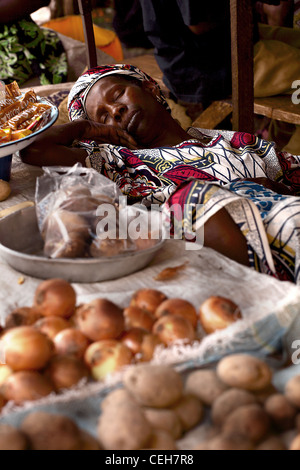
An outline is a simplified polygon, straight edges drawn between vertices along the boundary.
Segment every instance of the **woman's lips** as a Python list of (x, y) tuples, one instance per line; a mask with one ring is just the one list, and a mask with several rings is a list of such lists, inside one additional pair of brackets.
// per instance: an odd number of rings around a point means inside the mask
[(129, 118), (129, 121), (126, 127), (127, 132), (130, 134), (134, 134), (138, 126), (140, 121), (141, 113), (139, 110), (137, 110), (133, 112)]

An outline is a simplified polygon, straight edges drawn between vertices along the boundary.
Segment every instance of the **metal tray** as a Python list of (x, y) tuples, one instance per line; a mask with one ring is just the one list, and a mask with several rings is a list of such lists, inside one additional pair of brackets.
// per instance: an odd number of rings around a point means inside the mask
[(47, 104), (51, 106), (50, 110), (50, 114), (49, 121), (42, 127), (38, 130), (29, 135), (17, 140), (4, 143), (0, 145), (0, 158), (10, 155), (25, 148), (29, 145), (34, 142), (38, 136), (53, 125), (56, 121), (59, 115), (58, 108), (45, 98), (37, 96), (37, 103), (43, 103)]
[(39, 232), (37, 223), (35, 207), (28, 207), (7, 216), (0, 221), (0, 256), (6, 263), (19, 272), (41, 279), (62, 278), (70, 282), (87, 283), (98, 282), (120, 278), (140, 270), (147, 266), (154, 257), (157, 251), (163, 246), (164, 240), (158, 240), (157, 244), (149, 249), (132, 252), (112, 257), (64, 259), (51, 259), (43, 256), (43, 241)]

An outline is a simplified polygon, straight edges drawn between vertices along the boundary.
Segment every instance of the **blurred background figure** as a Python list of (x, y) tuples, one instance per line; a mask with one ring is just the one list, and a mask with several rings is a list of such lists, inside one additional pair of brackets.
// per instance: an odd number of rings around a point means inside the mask
[(256, 2), (255, 7), (257, 14), (257, 20), (262, 23), (268, 24), (272, 26), (280, 26), (293, 27), (294, 21), (294, 6), (296, 2), (295, 0), (281, 0), (278, 5), (273, 5), (258, 1)]
[(126, 48), (137, 48), (149, 49), (153, 47), (144, 30), (142, 12), (139, 0), (114, 0), (113, 4), (114, 6), (114, 15), (112, 24), (122, 44)]
[(230, 94), (231, 88), (230, 28), (230, 1), (216, 0), (212, 2), (200, 2), (196, 0), (187, 0), (183, 1), (177, 0), (139, 0), (142, 10), (144, 29), (147, 36), (155, 49), (155, 57), (159, 66), (163, 73), (163, 79), (165, 84), (179, 103), (185, 105), (192, 118), (197, 117), (202, 109), (206, 107), (211, 101), (224, 98)]

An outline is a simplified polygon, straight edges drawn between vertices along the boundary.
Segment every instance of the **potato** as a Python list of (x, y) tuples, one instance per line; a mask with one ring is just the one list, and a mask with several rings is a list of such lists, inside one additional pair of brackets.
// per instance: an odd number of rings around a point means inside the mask
[(133, 397), (126, 389), (122, 388), (117, 388), (109, 393), (102, 401), (100, 405), (101, 410), (104, 411), (107, 407), (114, 406), (118, 406), (119, 404), (130, 403), (130, 402), (134, 404), (136, 402)]
[(153, 431), (143, 412), (141, 407), (136, 403), (130, 402), (121, 402), (116, 405), (111, 405), (105, 407), (99, 418), (97, 428), (97, 432), (100, 444), (105, 450), (138, 450), (146, 447), (148, 442), (150, 439)]
[(26, 450), (28, 447), (28, 441), (25, 435), (21, 431), (10, 425), (2, 423), (0, 426), (0, 450)]
[(96, 438), (84, 430), (80, 429), (79, 431), (80, 433), (80, 442), (78, 446), (77, 445), (76, 450), (101, 450), (101, 448), (100, 444)]
[(252, 391), (253, 390), (261, 390), (267, 387), (271, 383), (272, 375), (272, 371), (268, 365), (257, 357), (246, 354), (234, 354), (222, 358), (219, 362), (216, 369), (219, 379), (230, 386), (244, 389)]
[(237, 435), (233, 435), (229, 436), (227, 435), (219, 434), (211, 439), (203, 441), (194, 450), (253, 450), (253, 443), (248, 439), (242, 436)]
[(233, 435), (239, 435), (254, 443), (258, 442), (266, 436), (270, 428), (270, 418), (261, 406), (257, 404), (251, 404), (247, 405), (241, 406), (228, 415), (224, 423), (222, 429), (223, 434), (228, 436)]
[(300, 432), (300, 413), (298, 413), (295, 418), (295, 427), (298, 432)]
[(153, 432), (149, 442), (148, 441), (148, 445), (147, 449), (142, 449), (145, 450), (153, 449), (158, 450), (177, 450), (176, 442), (175, 441), (173, 437), (167, 432), (161, 429), (155, 429)]
[(154, 429), (162, 430), (168, 432), (172, 438), (176, 440), (180, 438), (182, 434), (182, 428), (180, 420), (176, 412), (170, 409), (145, 408), (143, 410), (146, 418)]
[(255, 447), (255, 450), (287, 450), (284, 444), (279, 436), (275, 435), (271, 435), (261, 442)]
[(231, 388), (226, 390), (213, 402), (211, 410), (211, 418), (213, 423), (218, 426), (222, 425), (229, 414), (236, 409), (241, 406), (256, 403), (256, 400), (252, 393), (248, 392), (248, 391), (236, 388)]
[(291, 429), (295, 426), (295, 419), (297, 414), (297, 410), (288, 400), (283, 394), (278, 393), (270, 396), (266, 401), (264, 405), (264, 410), (268, 413), (275, 428), (280, 431), (285, 431)]
[(300, 434), (297, 435), (293, 438), (291, 442), (288, 450), (300, 450)]
[(211, 440), (205, 440), (203, 441), (202, 441), (193, 448), (193, 450), (213, 450), (210, 447)]
[(214, 370), (206, 369), (208, 370), (197, 370), (190, 373), (187, 378), (185, 385), (185, 392), (195, 396), (203, 403), (208, 406), (211, 406), (215, 399), (225, 391), (229, 387), (221, 381)]
[(183, 382), (179, 373), (170, 366), (166, 365), (159, 365), (149, 364), (136, 364), (133, 368), (129, 368), (124, 372), (123, 381), (125, 387), (141, 405), (151, 407), (160, 408), (172, 406), (174, 404), (181, 398), (183, 390)]
[(191, 429), (201, 422), (204, 416), (204, 409), (203, 405), (199, 399), (195, 396), (186, 394), (182, 396), (182, 397), (176, 404), (172, 406), (172, 408), (178, 416), (180, 420), (183, 433)]
[(272, 395), (276, 393), (277, 393), (277, 389), (275, 387), (271, 382), (269, 385), (261, 390), (257, 390), (257, 391), (252, 390), (251, 392), (256, 399), (258, 403), (259, 403), (263, 405), (268, 398)]
[(26, 435), (30, 442), (30, 450), (75, 450), (80, 447), (81, 442), (80, 439), (81, 436), (80, 431), (77, 425), (73, 420), (66, 416), (39, 411), (35, 411), (28, 414), (23, 420), (20, 428)]
[(284, 393), (286, 397), (290, 402), (293, 405), (298, 408), (300, 408), (300, 375), (296, 375), (288, 380), (286, 384), (284, 389)]

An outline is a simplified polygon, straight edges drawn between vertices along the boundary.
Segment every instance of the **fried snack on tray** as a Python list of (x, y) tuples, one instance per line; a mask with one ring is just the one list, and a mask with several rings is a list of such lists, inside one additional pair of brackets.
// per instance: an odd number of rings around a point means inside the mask
[(47, 120), (50, 113), (51, 105), (44, 103), (38, 103), (36, 94), (34, 90), (30, 90), (23, 95), (16, 81), (4, 86), (6, 87), (0, 91), (0, 145), (12, 141), (18, 140), (26, 136), (39, 129)]
[(5, 143), (11, 140), (11, 129), (9, 128), (5, 128), (7, 129), (0, 129), (0, 144)]

